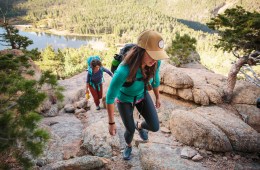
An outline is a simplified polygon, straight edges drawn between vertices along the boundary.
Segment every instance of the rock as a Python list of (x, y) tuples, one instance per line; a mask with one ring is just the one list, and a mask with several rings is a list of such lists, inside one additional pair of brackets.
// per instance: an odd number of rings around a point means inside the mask
[(86, 99), (82, 99), (79, 101), (74, 103), (74, 107), (78, 109), (84, 108), (82, 109), (87, 109), (88, 105), (88, 101)]
[(188, 147), (184, 147), (181, 152), (181, 156), (180, 154), (181, 158), (190, 159), (197, 154), (197, 151), (192, 149), (193, 148)]
[(46, 112), (48, 113), (42, 114), (47, 117), (51, 117), (58, 116), (58, 105), (56, 104), (52, 105), (51, 105), (50, 109)]
[(181, 148), (173, 148), (168, 145), (160, 144), (147, 143), (145, 144), (140, 144), (139, 147), (140, 153), (140, 157), (142, 169), (156, 170), (157, 169), (176, 169), (180, 170), (184, 169), (201, 170), (207, 169), (203, 167), (202, 164), (185, 159), (180, 158), (180, 156)]
[(160, 87), (160, 91), (161, 91), (168, 94), (173, 95), (177, 95), (177, 89), (169, 86), (167, 85), (161, 84)]
[(236, 82), (236, 85), (234, 89), (232, 100), (232, 104), (239, 104), (256, 105), (256, 101), (257, 99), (260, 95), (260, 88), (253, 84), (248, 82), (242, 81), (241, 80)]
[(112, 136), (108, 133), (107, 124), (103, 123), (106, 122), (107, 122), (107, 118), (106, 118), (92, 124), (84, 130), (83, 135), (83, 142), (82, 146), (87, 149), (87, 151), (91, 153), (96, 156), (103, 157), (111, 158), (113, 156), (112, 153), (112, 149), (115, 148), (119, 149), (120, 147), (120, 145), (118, 133), (117, 132), (116, 136)]
[(108, 159), (104, 158), (100, 158), (104, 164), (107, 164), (111, 161)]
[(193, 161), (198, 162), (196, 161), (201, 161), (203, 158), (200, 154), (196, 154), (192, 159)]
[(86, 86), (85, 81), (86, 77), (86, 73), (85, 71), (68, 79), (63, 80), (59, 80), (58, 83), (58, 84), (64, 88), (64, 91), (62, 92), (64, 96), (64, 98), (63, 102), (60, 103), (61, 106), (63, 106), (66, 104), (71, 104), (75, 102), (80, 100), (80, 98), (85, 97), (85, 90)]
[(62, 146), (63, 144), (59, 136), (50, 132), (51, 134), (51, 138), (46, 145), (44, 149), (43, 154), (35, 161), (38, 163), (43, 166), (47, 164), (53, 163), (58, 161), (62, 161), (63, 159), (63, 150)]
[(238, 160), (242, 157), (239, 155), (235, 155), (233, 158), (233, 160)]
[(46, 161), (47, 165), (48, 164), (60, 161), (64, 159), (69, 159), (75, 157), (77, 157), (77, 155), (80, 151), (80, 147), (82, 142), (82, 137), (81, 135), (83, 127), (79, 119), (77, 119), (74, 115), (68, 114), (65, 114), (54, 117), (47, 117), (42, 120), (41, 124), (46, 125), (50, 125), (52, 126), (48, 126), (51, 136), (51, 138), (48, 142), (44, 151), (43, 155), (39, 159), (47, 160)]
[(99, 169), (103, 167), (104, 166), (104, 162), (99, 157), (93, 156), (82, 156), (84, 157), (79, 157), (71, 159), (65, 161), (61, 161), (50, 164), (42, 168), (42, 170), (56, 169), (56, 170), (60, 169), (65, 170), (85, 170)]
[[(218, 104), (223, 102), (222, 97), (224, 96), (224, 92), (222, 87), (225, 86), (226, 81), (225, 77), (219, 74), (214, 73), (206, 69), (204, 69), (184, 68), (186, 69), (180, 68), (181, 72), (182, 71), (191, 77), (194, 84), (193, 89), (192, 87), (193, 94), (194, 101), (199, 104), (201, 103), (197, 102), (199, 101), (203, 102), (201, 104), (204, 105), (209, 105), (206, 103), (213, 103)], [(196, 102), (195, 100), (196, 97)]]
[(193, 101), (193, 98), (192, 89), (177, 89), (177, 95), (183, 99), (190, 101)]
[(260, 133), (260, 109), (255, 106), (256, 105), (239, 104), (234, 104), (233, 106), (239, 113), (243, 118), (244, 122), (245, 122), (249, 125), (259, 133)]
[(80, 109), (76, 109), (75, 111), (75, 115), (79, 115), (81, 113), (85, 113), (86, 111), (86, 110), (82, 108)]
[(160, 89), (161, 91), (171, 95), (176, 95), (184, 99), (189, 101), (193, 101), (198, 104), (204, 105), (208, 105), (211, 103), (219, 104), (224, 102), (222, 99), (224, 95), (224, 92), (222, 87), (226, 85), (226, 79), (224, 76), (210, 72), (209, 70), (201, 68), (200, 69), (196, 68), (177, 68), (169, 64), (165, 63), (161, 71), (161, 81), (162, 85)]
[(228, 151), (232, 150), (232, 147), (226, 135), (217, 127), (208, 120), (197, 114), (195, 114), (191, 111), (175, 110), (174, 112), (173, 110), (170, 120), (170, 129), (172, 133), (176, 138), (178, 140), (185, 144), (209, 150), (218, 151)]
[(209, 105), (210, 101), (208, 96), (204, 90), (198, 87), (194, 87), (192, 90), (194, 101), (195, 103), (203, 105)]
[(171, 65), (164, 62), (163, 61), (161, 68), (161, 73), (160, 71), (161, 79), (162, 84), (164, 84), (171, 87), (178, 88), (188, 88), (193, 87), (193, 82), (191, 78), (188, 75), (181, 71), (177, 68), (176, 67)]
[(168, 128), (164, 127), (161, 127), (160, 130), (165, 133), (171, 133), (171, 132)]
[(260, 134), (240, 119), (233, 115), (228, 113), (227, 111), (219, 107), (215, 106), (211, 107), (199, 107), (191, 111), (200, 115), (209, 121), (217, 127), (223, 132), (224, 132), (228, 139), (229, 139), (230, 143), (232, 146), (233, 150), (237, 151), (246, 152), (256, 152), (260, 151)]
[(64, 107), (65, 112), (68, 113), (74, 113), (75, 111), (75, 109), (73, 105), (71, 104), (66, 104)]
[(235, 165), (234, 169), (237, 170), (259, 170), (260, 168), (260, 163), (254, 162), (252, 163), (235, 163)]
[(207, 155), (212, 155), (214, 154), (210, 151), (206, 151)]

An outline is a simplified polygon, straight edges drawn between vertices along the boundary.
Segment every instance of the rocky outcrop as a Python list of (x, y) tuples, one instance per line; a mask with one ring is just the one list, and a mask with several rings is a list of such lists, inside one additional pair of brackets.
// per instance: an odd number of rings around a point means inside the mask
[[(223, 103), (224, 89), (226, 86), (226, 77), (212, 72), (202, 67), (198, 67), (198, 63), (195, 68), (178, 68), (171, 65), (163, 61), (161, 69), (161, 84), (160, 91), (168, 94), (172, 96), (177, 96), (187, 101), (191, 101), (195, 103), (200, 105), (207, 106), (211, 104), (219, 104)], [(253, 128), (259, 132), (260, 122), (259, 120), (260, 116), (260, 110), (255, 107), (256, 103), (256, 99), (260, 96), (260, 89), (253, 84), (243, 81), (237, 81), (232, 100), (232, 105), (233, 107), (241, 117), (241, 119), (247, 123)]]
[(172, 132), (178, 140), (188, 145), (191, 145), (200, 148), (204, 148), (208, 150), (216, 151), (220, 151), (224, 152), (233, 150), (245, 152), (251, 152), (260, 151), (260, 134), (240, 119), (234, 115), (230, 114), (220, 107), (215, 106), (213, 107), (199, 107), (195, 109), (188, 111), (179, 110), (173, 111), (171, 116), (170, 123), (170, 128)]
[(225, 81), (224, 77), (211, 72), (205, 69), (189, 68), (190, 69), (184, 68), (178, 68), (164, 62), (161, 71), (161, 80), (162, 86), (161, 91), (171, 95), (176, 95), (186, 100), (195, 102), (195, 103), (203, 105), (208, 105), (211, 103), (217, 104), (222, 103), (222, 97), (224, 96), (223, 85)]
[[(226, 79), (221, 76), (215, 79), (214, 73), (207, 72), (208, 76), (201, 76), (197, 82), (195, 75), (203, 75), (203, 68), (197, 68), (197, 74), (193, 70), (187, 71), (183, 68), (170, 68), (173, 66), (168, 66), (168, 70), (172, 69), (171, 73), (176, 71), (175, 76), (166, 75), (166, 72), (162, 73), (162, 78), (166, 79), (167, 85), (162, 85), (163, 92), (169, 91), (169, 96), (162, 95), (162, 106), (158, 111), (161, 127), (159, 132), (149, 133), (149, 142), (144, 144), (136, 131), (133, 143), (133, 153), (131, 161), (123, 161), (121, 154), (122, 150), (125, 145), (123, 136), (124, 132), (124, 128), (118, 113), (115, 113), (115, 119), (117, 128), (117, 132), (116, 136), (110, 136), (108, 132), (107, 117), (107, 111), (101, 106), (102, 110), (96, 111), (92, 98), (88, 101), (87, 106), (85, 99), (83, 99), (85, 87), (85, 72), (73, 77), (69, 80), (61, 80), (60, 85), (64, 86), (66, 90), (64, 92), (68, 106), (59, 111), (59, 116), (48, 118), (44, 118), (43, 122), (45, 127), (51, 131), (51, 139), (43, 157), (37, 160), (37, 164), (43, 167), (39, 169), (85, 169), (90, 167), (94, 169), (162, 169), (212, 169), (212, 166), (217, 167), (219, 162), (210, 162), (214, 165), (205, 166), (205, 162), (217, 158), (208, 150), (225, 152), (232, 151), (255, 152), (259, 151), (259, 134), (244, 122), (244, 120), (251, 122), (256, 119), (257, 113), (253, 118), (249, 111), (253, 108), (244, 109), (243, 105), (250, 105), (242, 103), (233, 103), (224, 109), (225, 105), (212, 105), (212, 103), (222, 103), (218, 100), (222, 97), (222, 86)], [(221, 160), (235, 161), (237, 156), (218, 158)], [(110, 79), (105, 75), (105, 79), (104, 92), (107, 89)], [(59, 130), (62, 126), (66, 127), (67, 131)], [(185, 145), (189, 145), (190, 151), (185, 150)], [(71, 117), (71, 121), (63, 118), (64, 117)], [(77, 127), (79, 127), (80, 134), (76, 132)], [(249, 115), (243, 117), (242, 112)], [(203, 107), (204, 104), (210, 104), (206, 107)], [(96, 166), (91, 167), (90, 162)], [(171, 81), (176, 81), (172, 86)], [(218, 169), (224, 169), (224, 165)], [(207, 161), (204, 161), (206, 156)], [(195, 77), (190, 76), (194, 74)], [(91, 107), (87, 109), (83, 108)]]

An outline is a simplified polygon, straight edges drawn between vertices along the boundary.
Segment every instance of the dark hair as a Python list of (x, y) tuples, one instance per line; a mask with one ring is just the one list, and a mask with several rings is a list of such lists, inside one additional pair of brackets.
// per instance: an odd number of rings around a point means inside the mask
[(146, 66), (144, 69), (142, 68), (141, 67), (145, 52), (146, 52), (145, 49), (141, 48), (136, 45), (134, 47), (130, 49), (130, 50), (127, 54), (123, 61), (124, 64), (129, 65), (130, 74), (129, 75), (127, 78), (127, 82), (133, 82), (136, 77), (136, 75), (138, 68), (141, 68), (142, 73), (144, 78), (144, 82), (146, 83), (153, 77), (154, 77), (157, 66), (157, 63), (150, 67)]
[(91, 63), (91, 68), (95, 68), (96, 66), (100, 66), (101, 68), (102, 64), (100, 60), (92, 60)]

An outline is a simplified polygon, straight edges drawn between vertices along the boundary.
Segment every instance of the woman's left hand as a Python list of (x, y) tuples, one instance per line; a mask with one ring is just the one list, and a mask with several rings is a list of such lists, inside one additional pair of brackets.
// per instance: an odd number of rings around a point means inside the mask
[(160, 99), (156, 99), (155, 103), (155, 107), (158, 108), (160, 108), (161, 104), (161, 103)]

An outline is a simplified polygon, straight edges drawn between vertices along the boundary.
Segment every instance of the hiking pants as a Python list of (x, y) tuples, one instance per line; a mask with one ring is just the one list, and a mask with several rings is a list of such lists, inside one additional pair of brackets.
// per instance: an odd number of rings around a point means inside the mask
[(103, 93), (103, 85), (102, 83), (100, 84), (99, 85), (100, 90), (98, 92), (98, 85), (95, 85), (95, 90), (90, 84), (89, 89), (93, 97), (95, 105), (98, 106), (99, 106), (100, 102), (100, 99), (102, 99)]
[[(143, 100), (139, 103), (135, 105), (138, 111), (143, 117), (145, 120), (141, 123), (141, 127), (150, 131), (151, 131), (155, 132), (159, 130), (159, 122), (157, 112), (155, 108), (155, 106), (148, 92), (145, 96), (145, 99)], [(126, 129), (125, 134), (124, 132), (124, 137), (127, 144), (131, 144), (134, 135), (135, 129), (135, 124), (133, 116), (133, 113), (134, 107), (132, 103), (127, 103), (119, 102), (117, 104), (120, 115)]]

